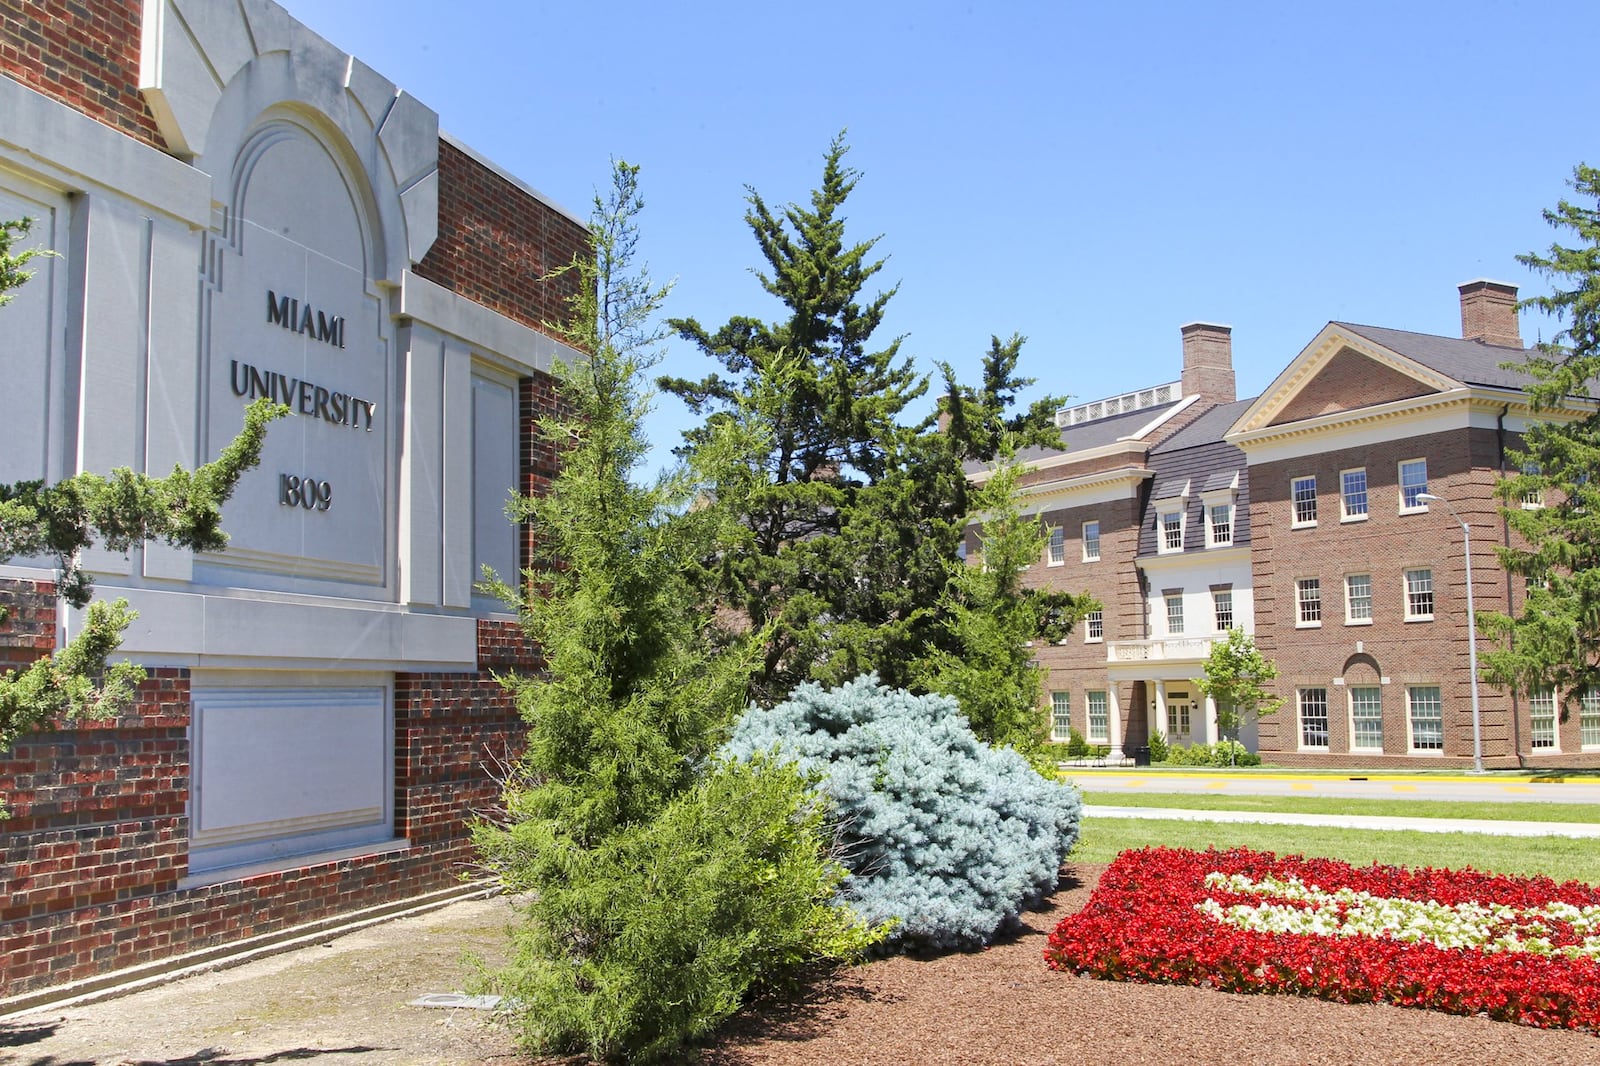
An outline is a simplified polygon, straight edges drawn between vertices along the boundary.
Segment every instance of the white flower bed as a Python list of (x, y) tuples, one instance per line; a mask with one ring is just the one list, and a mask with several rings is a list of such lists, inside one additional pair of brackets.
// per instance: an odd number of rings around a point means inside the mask
[[(1491, 952), (1528, 952), (1600, 959), (1600, 905), (1581, 908), (1557, 901), (1535, 908), (1469, 903), (1446, 905), (1435, 902), (1377, 896), (1349, 889), (1328, 892), (1294, 878), (1283, 880), (1270, 877), (1255, 881), (1245, 875), (1207, 874), (1205, 886), (1237, 894), (1264, 897), (1263, 903), (1225, 906), (1209, 896), (1194, 906), (1197, 911), (1217, 921), (1255, 932), (1312, 934), (1323, 936), (1364, 936)], [(1567, 926), (1581, 941), (1557, 945), (1550, 938), (1552, 923)]]

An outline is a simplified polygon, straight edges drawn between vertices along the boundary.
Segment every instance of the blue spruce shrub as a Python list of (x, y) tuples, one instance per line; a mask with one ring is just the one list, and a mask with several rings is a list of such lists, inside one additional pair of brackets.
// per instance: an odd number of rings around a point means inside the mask
[(989, 747), (975, 737), (954, 698), (887, 689), (870, 675), (831, 690), (805, 683), (787, 701), (769, 709), (751, 707), (737, 724), (724, 753), (745, 760), (770, 752), (818, 777), (818, 789), (830, 800), (843, 846), (841, 858), (850, 872), (839, 888), (840, 898), (868, 923), (896, 922), (890, 942), (902, 948), (979, 947), (1016, 922), (1022, 909), (1054, 890), (1062, 861), (1078, 836), (1082, 802), (1075, 788), (1042, 778), (1017, 751)]

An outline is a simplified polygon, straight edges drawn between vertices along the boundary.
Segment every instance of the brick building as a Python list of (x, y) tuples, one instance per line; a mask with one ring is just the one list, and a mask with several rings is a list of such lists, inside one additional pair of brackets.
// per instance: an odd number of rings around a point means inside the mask
[[(540, 491), (555, 463), (533, 436), (533, 420), (555, 403), (550, 363), (565, 350), (541, 325), (564, 312), (567, 283), (537, 280), (587, 247), (584, 223), (445, 134), (428, 107), (265, 0), (89, 0), (75, 4), (0, 2), (0, 219), (33, 218), (29, 243), (55, 251), (0, 312), (8, 387), (0, 393), (0, 483), (127, 467), (157, 474), (210, 459), (239, 431), (243, 407), (258, 394), (288, 402), (293, 413), (271, 426), (261, 466), (244, 477), (225, 511), (228, 551), (196, 555), (157, 544), (84, 558), (101, 597), (125, 596), (139, 613), (122, 651), (150, 671), (134, 708), (120, 718), (31, 735), (0, 757), (0, 791), (11, 812), (0, 824), (0, 1006), (37, 990), (342, 915), (451, 891), (472, 859), (465, 819), (496, 798), (492, 761), (520, 743), (521, 723), (490, 671), (537, 666), (511, 615), (473, 589), (482, 565), (511, 574), (527, 549), (502, 512), (509, 490)], [(57, 646), (78, 622), (57, 600), (48, 560), (13, 560), (0, 568), (0, 598), (12, 615), (0, 632), (0, 666), (27, 662)]]
[[(1499, 567), (1494, 547), (1509, 541), (1495, 488), (1531, 416), (1521, 371), (1504, 367), (1523, 360), (1513, 286), (1482, 280), (1460, 286), (1462, 338), (1330, 322), (1257, 399), (1234, 401), (1226, 327), (1184, 326), (1184, 380), (1059, 412), (1064, 448), (1025, 456), (1028, 506), (1052, 530), (1048, 548), (1029, 580), (1094, 595), (1106, 606), (1062, 646), (1041, 649), (1057, 739), (1071, 726), (1120, 755), (1158, 731), (1183, 743), (1217, 739), (1216, 713), (1191, 684), (1212, 644), (1231, 627), (1243, 628), (1281, 669), (1277, 692), (1287, 703), (1242, 738), (1271, 761), (1289, 765), (1471, 766), (1475, 751), (1462, 528), (1455, 515), (1472, 527), (1473, 596), (1479, 610), (1515, 611), (1523, 589)], [(1476, 730), (1486, 766), (1600, 765), (1600, 697), (1580, 700), (1575, 714), (1544, 693), (1530, 701), (1480, 683)]]

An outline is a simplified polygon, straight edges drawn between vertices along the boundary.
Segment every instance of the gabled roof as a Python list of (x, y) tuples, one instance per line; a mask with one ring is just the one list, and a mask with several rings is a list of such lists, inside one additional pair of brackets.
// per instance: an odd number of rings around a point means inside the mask
[(1234, 423), (1255, 401), (1253, 397), (1213, 407), (1152, 449), (1152, 456), (1221, 441)]
[[(1082, 454), (1126, 440), (1137, 440), (1151, 436), (1156, 428), (1178, 410), (1192, 402), (1194, 398), (1190, 397), (1170, 403), (1146, 407), (1070, 426), (1060, 430), (1062, 445), (1058, 447), (1029, 446), (1018, 452), (1017, 459), (1024, 466), (1044, 460)], [(963, 467), (969, 475), (987, 470), (985, 463), (968, 462)]]
[(1476, 340), (1467, 340), (1357, 324), (1335, 322), (1331, 325), (1348, 330), (1466, 385), (1521, 389), (1531, 382), (1529, 376), (1520, 370), (1502, 368), (1503, 363), (1521, 363), (1527, 356), (1527, 349), (1487, 344)]

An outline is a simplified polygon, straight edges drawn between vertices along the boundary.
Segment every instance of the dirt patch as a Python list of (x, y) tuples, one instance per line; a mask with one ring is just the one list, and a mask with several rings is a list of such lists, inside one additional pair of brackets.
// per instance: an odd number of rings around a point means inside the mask
[[(799, 1004), (758, 1005), (739, 1016), (699, 1058), (705, 1066), (748, 1066), (960, 1064), (1010, 1066), (1226, 1064), (1459, 1064), (1497, 1062), (1600, 1065), (1600, 1037), (1383, 1006), (1343, 1005), (1286, 997), (1232, 995), (1196, 988), (1117, 984), (1050, 972), (1040, 958), (1046, 936), (1059, 918), (1083, 906), (1101, 867), (1070, 867), (1050, 905), (1028, 915), (1021, 934), (983, 951), (926, 958), (891, 958), (852, 971)], [(407, 1007), (421, 994), (462, 990), (468, 974), (462, 952), (474, 951), (493, 963), (503, 957), (510, 904), (498, 899), (466, 902), (330, 940), (326, 944), (94, 1005), (37, 1012), (0, 1025), (0, 1062), (25, 1066), (249, 1066), (301, 1062), (322, 1066), (467, 1066), (518, 1062), (511, 1035), (484, 1012)]]

